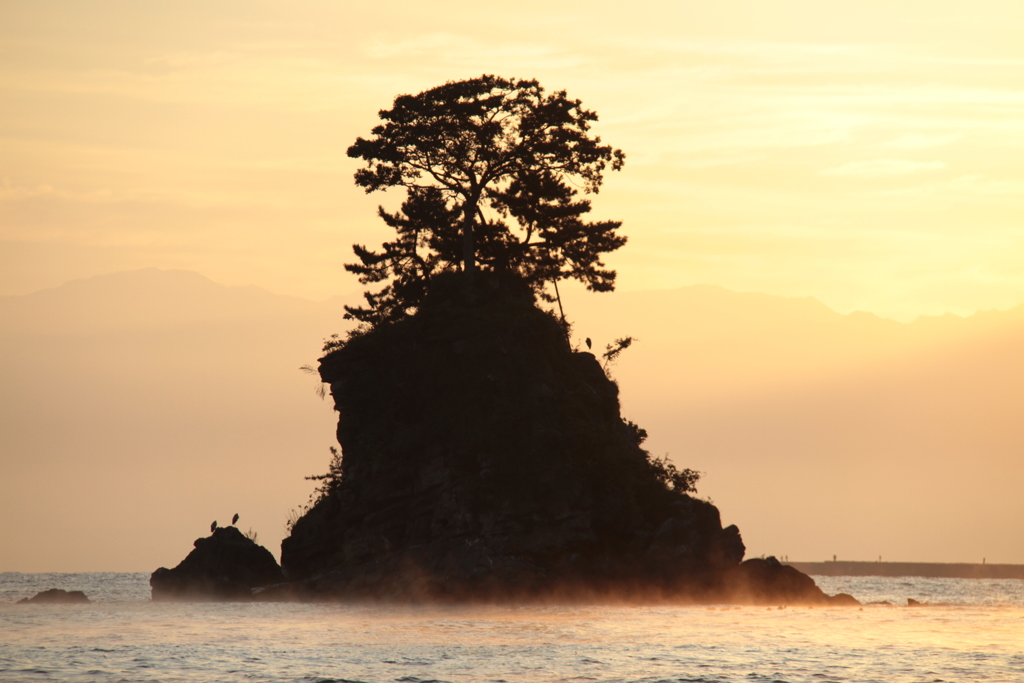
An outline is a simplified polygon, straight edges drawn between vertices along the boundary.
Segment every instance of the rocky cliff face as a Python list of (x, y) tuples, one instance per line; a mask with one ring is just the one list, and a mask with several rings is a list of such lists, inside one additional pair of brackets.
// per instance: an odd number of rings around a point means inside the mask
[(416, 316), (354, 338), (321, 359), (320, 374), (329, 385), (339, 416), (337, 435), (343, 450), (342, 472), (282, 543), (282, 567), (290, 580), (300, 582), (318, 595), (491, 596), (577, 592), (648, 591), (706, 593), (714, 590), (723, 570), (737, 565), (745, 552), (737, 527), (722, 528), (718, 509), (709, 503), (667, 488), (639, 443), (638, 430), (620, 416), (617, 388), (592, 354), (570, 350), (559, 322), (535, 306), (530, 293), (513, 283), (479, 275), (471, 290), (458, 275), (440, 280)]

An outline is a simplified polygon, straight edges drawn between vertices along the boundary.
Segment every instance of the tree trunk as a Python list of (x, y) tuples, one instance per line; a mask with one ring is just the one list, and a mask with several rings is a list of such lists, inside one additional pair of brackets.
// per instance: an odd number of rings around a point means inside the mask
[(462, 231), (463, 241), (463, 272), (472, 273), (475, 271), (475, 260), (473, 234), (473, 221), (471, 216), (463, 221)]
[(565, 317), (559, 290), (557, 283), (557, 275), (552, 281), (555, 289), (557, 302), (558, 304), (562, 327), (564, 332), (567, 345), (571, 348), (571, 341), (569, 335), (569, 327)]
[(471, 274), (475, 272), (475, 253), (473, 229), (474, 227), (474, 218), (479, 200), (479, 191), (471, 195), (467, 200), (464, 209), (464, 215), (462, 223), (463, 253), (463, 272)]

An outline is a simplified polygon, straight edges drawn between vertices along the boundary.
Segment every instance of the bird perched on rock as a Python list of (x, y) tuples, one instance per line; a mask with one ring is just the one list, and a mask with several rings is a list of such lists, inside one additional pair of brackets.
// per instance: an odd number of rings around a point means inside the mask
[(590, 349), (592, 348), (592, 342), (590, 338), (589, 337), (585, 339), (585, 342), (589, 350)]
[(239, 514), (237, 512), (233, 517), (232, 521), (232, 525), (236, 524), (239, 518)]
[(211, 533), (215, 531), (217, 529), (218, 525), (216, 520), (214, 521), (213, 521), (210, 528), (211, 532)]

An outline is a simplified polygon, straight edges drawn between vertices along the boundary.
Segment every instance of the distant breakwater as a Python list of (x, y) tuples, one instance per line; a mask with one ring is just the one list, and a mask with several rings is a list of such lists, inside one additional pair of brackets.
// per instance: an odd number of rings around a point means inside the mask
[(1013, 579), (1024, 579), (1024, 565), (1004, 564), (878, 562), (867, 561), (828, 561), (824, 562), (792, 562), (786, 563), (800, 571), (810, 575), (833, 576), (865, 576), (896, 577), (907, 576), (933, 578)]

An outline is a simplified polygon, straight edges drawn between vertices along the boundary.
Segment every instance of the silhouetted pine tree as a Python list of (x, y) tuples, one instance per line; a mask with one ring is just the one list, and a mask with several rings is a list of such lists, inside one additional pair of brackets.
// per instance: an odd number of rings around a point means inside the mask
[(359, 263), (345, 265), (364, 284), (385, 283), (381, 290), (365, 293), (366, 308), (346, 307), (347, 317), (374, 324), (400, 318), (419, 305), (433, 274), (458, 269), (471, 273), (478, 267), (515, 273), (546, 299), (545, 284), (568, 278), (578, 279), (594, 292), (614, 289), (615, 271), (605, 268), (600, 256), (624, 245), (626, 238), (615, 233), (621, 221), (585, 221), (591, 202), (578, 194), (598, 193), (605, 169), (621, 170), (625, 156), (588, 132), (597, 115), (561, 91), (546, 95), (536, 80), (513, 80), (486, 75), (478, 78), (448, 83), (416, 95), (397, 96), (392, 109), (379, 112), (383, 123), (373, 129), (373, 139), (358, 138), (347, 153), (366, 162), (355, 175), (355, 182), (370, 192), (400, 185), (408, 191), (400, 210), (392, 215), (380, 207), (379, 216), (397, 232), (397, 240), (384, 243), (378, 252), (354, 244)]

